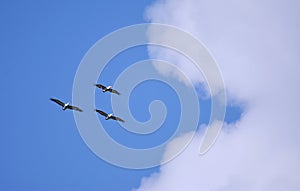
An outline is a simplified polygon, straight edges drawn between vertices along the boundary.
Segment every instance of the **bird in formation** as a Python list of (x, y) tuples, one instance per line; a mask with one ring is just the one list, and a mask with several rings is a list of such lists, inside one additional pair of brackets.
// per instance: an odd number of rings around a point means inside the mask
[[(50, 100), (56, 103), (61, 106), (62, 106), (62, 110), (64, 110), (68, 109), (77, 111), (82, 112), (83, 110), (78, 107), (70, 105), (70, 103), (69, 102), (65, 103), (57, 99), (51, 98), (50, 99)], [(104, 116), (106, 120), (112, 119), (113, 120), (119, 121), (124, 123), (125, 121), (122, 119), (118, 117), (113, 115), (112, 113), (110, 114), (108, 114), (103, 111), (96, 109), (95, 110), (96, 112)], [(111, 86), (106, 87), (100, 84), (95, 84), (95, 86), (103, 90), (101, 91), (104, 92), (108, 91), (115, 94), (120, 95), (120, 93), (116, 90), (111, 88), (113, 87)]]
[(120, 95), (120, 94), (117, 90), (113, 89), (112, 90), (112, 86), (107, 86), (107, 87), (101, 84), (94, 84), (95, 86), (103, 90), (101, 91), (103, 92), (107, 92), (108, 91), (115, 94)]
[(68, 103), (64, 103), (61, 101), (57, 99), (51, 98), (50, 99), (50, 100), (56, 103), (61, 106), (62, 106), (62, 110), (64, 110), (68, 109), (77, 111), (82, 112), (82, 109), (79, 108), (75, 106), (70, 105), (69, 101)]
[(126, 122), (122, 119), (113, 115), (112, 113), (110, 114), (108, 114), (103, 111), (96, 109), (95, 110), (96, 112), (104, 116), (106, 120), (112, 119), (117, 121), (124, 122), (122, 123)]

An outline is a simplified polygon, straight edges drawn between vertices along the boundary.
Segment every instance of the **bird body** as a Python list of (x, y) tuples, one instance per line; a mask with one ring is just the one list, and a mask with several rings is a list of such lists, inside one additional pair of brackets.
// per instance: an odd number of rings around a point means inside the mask
[(110, 91), (112, 91), (112, 86), (108, 86), (108, 87), (102, 89), (103, 92)]
[(69, 103), (69, 102), (65, 104), (64, 105), (62, 109), (62, 110), (66, 110), (70, 104)]
[(107, 120), (112, 118), (113, 114), (111, 114), (113, 113), (109, 114), (104, 118)]

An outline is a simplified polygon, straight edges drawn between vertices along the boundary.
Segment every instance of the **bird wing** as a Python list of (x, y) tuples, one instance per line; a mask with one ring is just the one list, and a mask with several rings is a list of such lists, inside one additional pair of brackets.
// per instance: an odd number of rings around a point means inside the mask
[(65, 104), (59, 100), (58, 99), (50, 98), (51, 101), (55, 102), (61, 106), (64, 106)]
[(96, 109), (95, 110), (95, 111), (102, 115), (106, 117), (108, 116), (108, 114), (100, 110)]
[(84, 111), (83, 110), (75, 106), (68, 106), (66, 107), (72, 110), (75, 110), (80, 112)]
[(106, 89), (106, 87), (100, 84), (95, 84), (95, 86), (101, 89)]
[(112, 89), (108, 90), (112, 93), (114, 93), (118, 95), (120, 95), (120, 93), (116, 90)]
[(125, 121), (122, 119), (118, 117), (114, 116), (112, 116), (112, 119), (119, 121), (124, 123)]

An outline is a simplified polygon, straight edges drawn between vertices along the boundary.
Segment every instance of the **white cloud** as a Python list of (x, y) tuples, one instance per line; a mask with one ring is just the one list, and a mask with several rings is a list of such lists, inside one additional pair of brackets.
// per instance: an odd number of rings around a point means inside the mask
[[(264, 83), (274, 84), (274, 80), (266, 77), (271, 73), (277, 75), (276, 82), (282, 77), (283, 72), (287, 71), (296, 77), (298, 67), (298, 63), (292, 61), (296, 58), (299, 59), (299, 53), (298, 55), (300, 36), (299, 37), (300, 27), (298, 9), (300, 3), (288, 1), (283, 2), (280, 4), (273, 1), (242, 1), (242, 4), (239, 0), (219, 1), (183, 0), (181, 1), (170, 0), (164, 0), (157, 3), (150, 7), (146, 13), (148, 19), (153, 22), (164, 23), (177, 26), (193, 34), (205, 44), (210, 50), (220, 66), (229, 90), (235, 93), (235, 96), (250, 97), (257, 93), (257, 89), (263, 77)], [(150, 47), (149, 50), (150, 57), (158, 57), (161, 59), (165, 59), (180, 66), (183, 71), (188, 71), (194, 81), (198, 79), (198, 72), (194, 74), (190, 64), (186, 62), (182, 62), (182, 57), (171, 54), (169, 50), (158, 50), (154, 47)], [(161, 72), (166, 73), (162, 68)]]
[[(199, 147), (201, 136), (199, 135), (184, 153), (168, 164), (161, 167), (160, 172), (143, 179), (139, 191), (156, 190), (154, 191), (175, 190), (203, 191), (210, 190), (229, 191), (252, 190), (270, 190), (274, 191), (279, 190), (298, 190), (299, 177), (298, 173), (300, 169), (299, 162), (299, 151), (294, 147), (289, 147), (283, 150), (272, 138), (262, 135), (258, 132), (247, 128), (237, 130), (228, 134), (224, 132), (221, 134), (215, 146), (204, 156), (199, 156), (196, 151)], [(179, 140), (175, 140), (169, 147), (175, 147)]]
[[(291, 0), (285, 1), (270, 1), (248, 0), (244, 1), (232, 0), (227, 1), (175, 0), (166, 0), (157, 2), (148, 9), (147, 16), (151, 21), (175, 25), (189, 31), (202, 40), (212, 53), (220, 66), (231, 99), (235, 101), (244, 101), (248, 104), (245, 113), (240, 120), (232, 127), (228, 127), (231, 131), (223, 131), (216, 143), (208, 153), (203, 156), (198, 156), (200, 133), (187, 150), (174, 160), (160, 168), (160, 172), (144, 178), (138, 191), (158, 190), (201, 190), (205, 191), (266, 190), (299, 190), (300, 150), (300, 119), (299, 115), (300, 101), (299, 75), (300, 67), (300, 17), (299, 12), (300, 2)], [(149, 52), (152, 57), (160, 56), (161, 59), (170, 57), (169, 52), (151, 50), (150, 47)], [(185, 71), (192, 71), (188, 64), (179, 60), (176, 64)], [(166, 156), (176, 145), (177, 140), (170, 144), (166, 152)], [(161, 67), (156, 68), (162, 72), (169, 75), (173, 71), (164, 71)], [(172, 59), (176, 60), (172, 54)]]

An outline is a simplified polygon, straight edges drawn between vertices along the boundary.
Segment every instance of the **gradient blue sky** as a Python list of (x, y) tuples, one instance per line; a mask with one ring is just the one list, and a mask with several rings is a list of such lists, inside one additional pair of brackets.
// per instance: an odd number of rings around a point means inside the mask
[[(0, 34), (1, 66), (0, 75), (2, 107), (1, 112), (0, 157), (0, 190), (118, 190), (127, 191), (140, 185), (141, 178), (159, 170), (159, 168), (140, 170), (132, 170), (119, 168), (105, 162), (92, 153), (80, 137), (75, 124), (72, 112), (68, 111), (63, 112), (58, 106), (48, 100), (51, 96), (66, 101), (71, 101), (73, 80), (78, 66), (82, 58), (89, 48), (99, 39), (117, 29), (130, 25), (145, 22), (144, 13), (147, 6), (151, 4), (153, 0), (141, 0), (132, 2), (111, 0), (111, 1), (4, 1), (0, 2), (0, 22), (2, 27)], [(166, 122), (163, 127), (167, 130), (161, 132), (165, 133), (152, 138), (136, 137), (137, 142), (132, 141), (130, 135), (119, 139), (122, 144), (138, 148), (152, 146), (157, 143), (157, 138), (164, 138), (177, 125), (180, 107), (177, 98), (172, 89), (161, 83), (154, 81), (139, 85), (132, 94), (131, 107), (133, 115), (140, 121), (145, 121), (151, 116), (148, 112), (148, 106), (152, 99), (162, 99), (169, 110)], [(134, 62), (148, 58), (147, 47), (143, 46), (125, 51), (113, 59), (106, 69), (108, 75), (104, 74), (100, 76), (99, 82), (109, 85), (113, 83), (120, 72)], [(109, 112), (111, 110), (110, 103), (110, 95), (97, 91), (96, 102), (97, 106)], [(118, 140), (118, 136), (123, 129), (116, 123), (105, 121), (101, 119), (108, 132)], [(210, 100), (200, 100), (202, 109), (201, 124), (208, 121)], [(241, 110), (236, 107), (231, 107), (226, 118), (228, 122), (238, 120)], [(155, 89), (159, 89), (161, 94), (153, 93)]]

